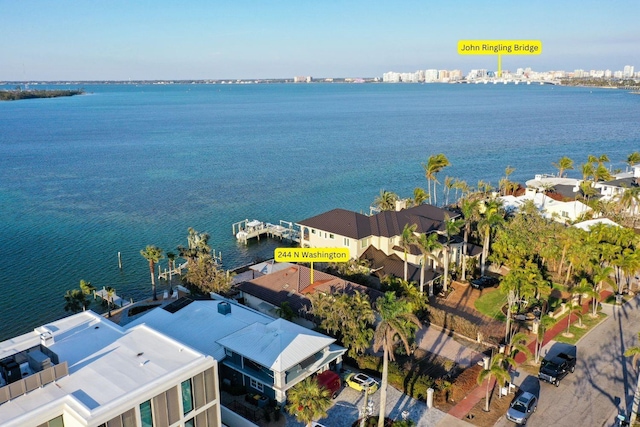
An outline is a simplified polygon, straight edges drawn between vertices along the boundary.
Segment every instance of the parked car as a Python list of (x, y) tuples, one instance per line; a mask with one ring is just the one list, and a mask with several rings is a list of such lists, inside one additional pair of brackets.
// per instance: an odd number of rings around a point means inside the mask
[(335, 371), (327, 370), (317, 375), (317, 380), (320, 385), (327, 389), (331, 392), (331, 396), (334, 400), (339, 393), (341, 389), (341, 381), (339, 376)]
[(492, 287), (498, 284), (498, 279), (490, 276), (481, 276), (480, 278), (474, 279), (470, 282), (471, 286), (476, 289), (482, 289)]
[(358, 391), (363, 391), (368, 390), (368, 394), (371, 394), (378, 390), (379, 384), (376, 380), (363, 373), (351, 373), (346, 377), (345, 381), (348, 386)]
[(576, 356), (562, 352), (552, 357), (546, 356), (542, 361), (539, 373), (538, 378), (549, 383), (553, 384), (558, 387), (561, 379), (562, 379), (570, 373), (575, 372), (576, 362)]
[(525, 425), (532, 413), (536, 411), (538, 400), (534, 394), (527, 392), (523, 392), (513, 400), (506, 414), (508, 420), (520, 425)]

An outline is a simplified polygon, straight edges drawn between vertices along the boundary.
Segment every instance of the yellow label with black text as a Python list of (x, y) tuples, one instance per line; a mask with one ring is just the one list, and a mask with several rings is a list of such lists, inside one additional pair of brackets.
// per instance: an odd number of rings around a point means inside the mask
[(464, 55), (494, 55), (498, 54), (503, 55), (539, 55), (542, 51), (542, 44), (540, 40), (458, 40), (458, 53)]
[(347, 248), (277, 248), (274, 252), (274, 259), (278, 262), (348, 262), (350, 258), (349, 249)]

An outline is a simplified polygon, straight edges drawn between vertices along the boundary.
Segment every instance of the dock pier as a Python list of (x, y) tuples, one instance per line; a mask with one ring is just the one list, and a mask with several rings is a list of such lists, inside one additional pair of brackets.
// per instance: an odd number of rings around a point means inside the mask
[(250, 221), (247, 219), (232, 224), (232, 234), (242, 243), (247, 244), (248, 240), (254, 238), (258, 240), (263, 236), (285, 240), (295, 243), (300, 243), (300, 230), (295, 224), (289, 221), (280, 220), (278, 224), (266, 223), (255, 219)]

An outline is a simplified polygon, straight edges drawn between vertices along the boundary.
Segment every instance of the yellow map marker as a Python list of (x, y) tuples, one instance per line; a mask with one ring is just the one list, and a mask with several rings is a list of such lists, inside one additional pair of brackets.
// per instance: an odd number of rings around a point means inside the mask
[(498, 77), (502, 76), (501, 65), (501, 55), (539, 55), (542, 51), (542, 44), (540, 40), (458, 40), (458, 53), (462, 55), (498, 55)]
[(313, 273), (313, 262), (348, 262), (350, 258), (349, 249), (347, 248), (276, 248), (274, 251), (274, 260), (277, 262), (307, 262), (311, 263), (311, 283), (314, 283)]

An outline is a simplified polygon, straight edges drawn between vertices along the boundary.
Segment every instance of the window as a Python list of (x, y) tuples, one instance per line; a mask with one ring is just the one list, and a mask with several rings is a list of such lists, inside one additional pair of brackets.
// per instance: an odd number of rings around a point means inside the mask
[(265, 391), (264, 390), (264, 387), (262, 383), (259, 382), (252, 378), (250, 380), (250, 386), (255, 389), (261, 392)]
[(329, 237), (330, 239), (334, 239), (334, 234), (330, 234)]
[(185, 421), (185, 427), (195, 427), (195, 422), (193, 418), (192, 419)]
[(183, 412), (185, 415), (193, 410), (193, 401), (192, 386), (191, 379), (187, 379), (181, 383), (182, 395), (183, 408)]
[(561, 211), (561, 216), (567, 218), (569, 217), (569, 213), (565, 211)]
[(366, 238), (361, 240), (361, 248), (365, 248), (369, 246), (369, 238)]
[(140, 404), (141, 422), (141, 427), (153, 427), (153, 422), (152, 411), (151, 400), (146, 401)]
[(47, 425), (49, 426), (47, 427), (64, 427), (64, 425), (63, 416), (61, 415), (59, 416), (54, 418), (48, 421)]
[(349, 238), (345, 238), (347, 237), (343, 238), (343, 242), (345, 246), (349, 246), (350, 244)]
[(314, 234), (316, 234), (316, 230), (315, 229), (311, 229), (311, 233)]

